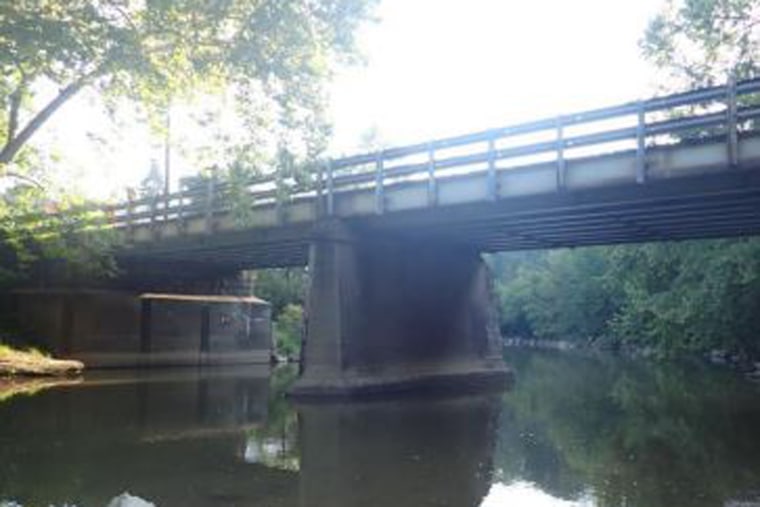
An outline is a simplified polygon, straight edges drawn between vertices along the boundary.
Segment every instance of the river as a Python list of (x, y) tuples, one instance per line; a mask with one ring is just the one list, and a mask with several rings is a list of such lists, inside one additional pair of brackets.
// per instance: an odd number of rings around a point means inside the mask
[(760, 507), (760, 387), (731, 373), (706, 366), (661, 364), (564, 352), (513, 350), (506, 357), (516, 373), (516, 383), (507, 391), (453, 396), (433, 395), (355, 403), (291, 404), (282, 394), (295, 375), (293, 370), (252, 368), (89, 373), (83, 382), (0, 400), (0, 506), (29, 507), (183, 506), (417, 507), (421, 506), (620, 507)]

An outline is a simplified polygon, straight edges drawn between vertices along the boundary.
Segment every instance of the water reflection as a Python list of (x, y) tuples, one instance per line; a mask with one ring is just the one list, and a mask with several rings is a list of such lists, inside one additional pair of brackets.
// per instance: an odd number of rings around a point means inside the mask
[(510, 392), (442, 398), (291, 406), (281, 394), (296, 373), (279, 369), (271, 378), (266, 370), (238, 369), (109, 374), (88, 379), (80, 385), (58, 388), (0, 403), (0, 506), (51, 506), (106, 507), (115, 500), (139, 499), (159, 507), (182, 506), (396, 506), (651, 507), (760, 506), (760, 388), (728, 374), (695, 366), (675, 367), (536, 351), (512, 352), (508, 358), (517, 370), (517, 382)]
[(31, 398), (17, 398), (0, 406), (0, 499), (12, 500), (24, 506), (73, 505), (81, 507), (104, 507), (117, 495), (126, 492), (159, 506), (258, 505), (296, 505), (297, 478), (293, 472), (279, 470), (260, 464), (248, 464), (244, 459), (246, 436), (265, 427), (271, 418), (268, 371), (238, 370), (195, 372), (177, 370), (159, 374), (124, 374), (120, 377), (97, 378), (71, 389), (48, 391)]
[(625, 361), (609, 357), (582, 357), (549, 352), (515, 352), (510, 356), (518, 371), (519, 379), (517, 389), (505, 396), (496, 462), (502, 482), (508, 484), (520, 481), (533, 484), (544, 493), (576, 505), (664, 507), (733, 505), (733, 501), (755, 502), (741, 505), (760, 505), (760, 389), (731, 374), (697, 365), (662, 365)]
[(500, 405), (498, 396), (479, 395), (459, 398), (419, 399), (344, 405), (310, 405), (299, 407), (301, 452), (300, 505), (317, 507), (382, 506), (478, 506), (488, 491), (492, 479), (494, 446)]

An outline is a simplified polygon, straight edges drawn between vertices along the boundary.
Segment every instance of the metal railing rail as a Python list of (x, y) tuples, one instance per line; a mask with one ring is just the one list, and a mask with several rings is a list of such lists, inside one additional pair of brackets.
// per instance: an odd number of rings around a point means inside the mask
[[(646, 151), (655, 145), (688, 142), (690, 131), (696, 139), (708, 131), (712, 137), (725, 136), (730, 163), (737, 164), (738, 134), (756, 129), (751, 121), (760, 118), (760, 77), (676, 94), (512, 125), (325, 161), (306, 176), (307, 187), (298, 189), (293, 179), (278, 178), (275, 174), (253, 177), (246, 185), (252, 206), (280, 204), (278, 196), (286, 194), (290, 200), (312, 199), (319, 201), (322, 214), (334, 215), (336, 195), (360, 189), (373, 189), (375, 197), (375, 213), (384, 213), (384, 194), (388, 187), (410, 180), (428, 181), (429, 205), (436, 206), (438, 179), (481, 171), (486, 175), (487, 195), (494, 200), (498, 195), (496, 172), (516, 168), (503, 166), (527, 157), (544, 157), (543, 162), (556, 163), (558, 191), (564, 188), (567, 163), (575, 149), (597, 149), (599, 155), (621, 150), (609, 150), (611, 144), (628, 142), (636, 153), (637, 183), (646, 183)], [(181, 224), (191, 218), (205, 217), (207, 231), (213, 231), (215, 217), (230, 210), (230, 186), (211, 177), (203, 184), (166, 195), (136, 199), (110, 205), (75, 208), (75, 212), (100, 211), (99, 224), (130, 230), (137, 226), (177, 221)]]

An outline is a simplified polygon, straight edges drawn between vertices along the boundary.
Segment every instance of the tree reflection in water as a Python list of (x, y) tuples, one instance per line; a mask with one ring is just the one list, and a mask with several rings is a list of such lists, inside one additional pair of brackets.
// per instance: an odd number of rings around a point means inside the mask
[(584, 357), (553, 352), (514, 352), (509, 355), (519, 375), (515, 390), (505, 395), (496, 456), (497, 467), (502, 482), (527, 481), (554, 497), (570, 500), (582, 499), (600, 507), (656, 507), (726, 505), (733, 499), (751, 498), (760, 488), (760, 389), (731, 374), (699, 365), (658, 364), (620, 360), (612, 357)]
[(760, 388), (729, 374), (698, 366), (661, 365), (564, 353), (514, 350), (507, 355), (517, 373), (515, 386), (508, 392), (473, 394), (451, 397), (423, 397), (344, 404), (306, 404), (295, 407), (282, 395), (295, 373), (279, 369), (273, 377), (242, 370), (134, 374), (0, 402), (0, 505), (102, 507), (125, 491), (161, 507), (198, 506), (402, 507), (406, 506), (651, 507), (760, 505)]

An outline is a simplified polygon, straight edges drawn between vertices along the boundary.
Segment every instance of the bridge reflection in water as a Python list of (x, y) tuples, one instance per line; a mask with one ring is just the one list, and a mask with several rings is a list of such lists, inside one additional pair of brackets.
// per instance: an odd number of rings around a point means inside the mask
[(642, 506), (646, 507), (756, 505), (760, 483), (760, 389), (723, 372), (693, 367), (643, 365), (614, 359), (534, 352), (509, 354), (519, 380), (510, 392), (442, 398), (411, 398), (347, 404), (306, 404), (293, 406), (281, 395), (296, 373), (285, 371), (215, 370), (113, 375), (0, 403), (0, 505), (49, 506), (105, 507), (111, 499), (125, 492), (160, 506), (293, 506), (308, 507), (501, 506)]
[(478, 506), (488, 491), (493, 475), (493, 455), (500, 405), (499, 395), (478, 395), (465, 397), (433, 400), (411, 399), (363, 404), (331, 405), (307, 405), (299, 408), (301, 420), (301, 481), (300, 486), (302, 505), (347, 507), (360, 505), (370, 507), (390, 506), (407, 507), (426, 505), (457, 506)]

